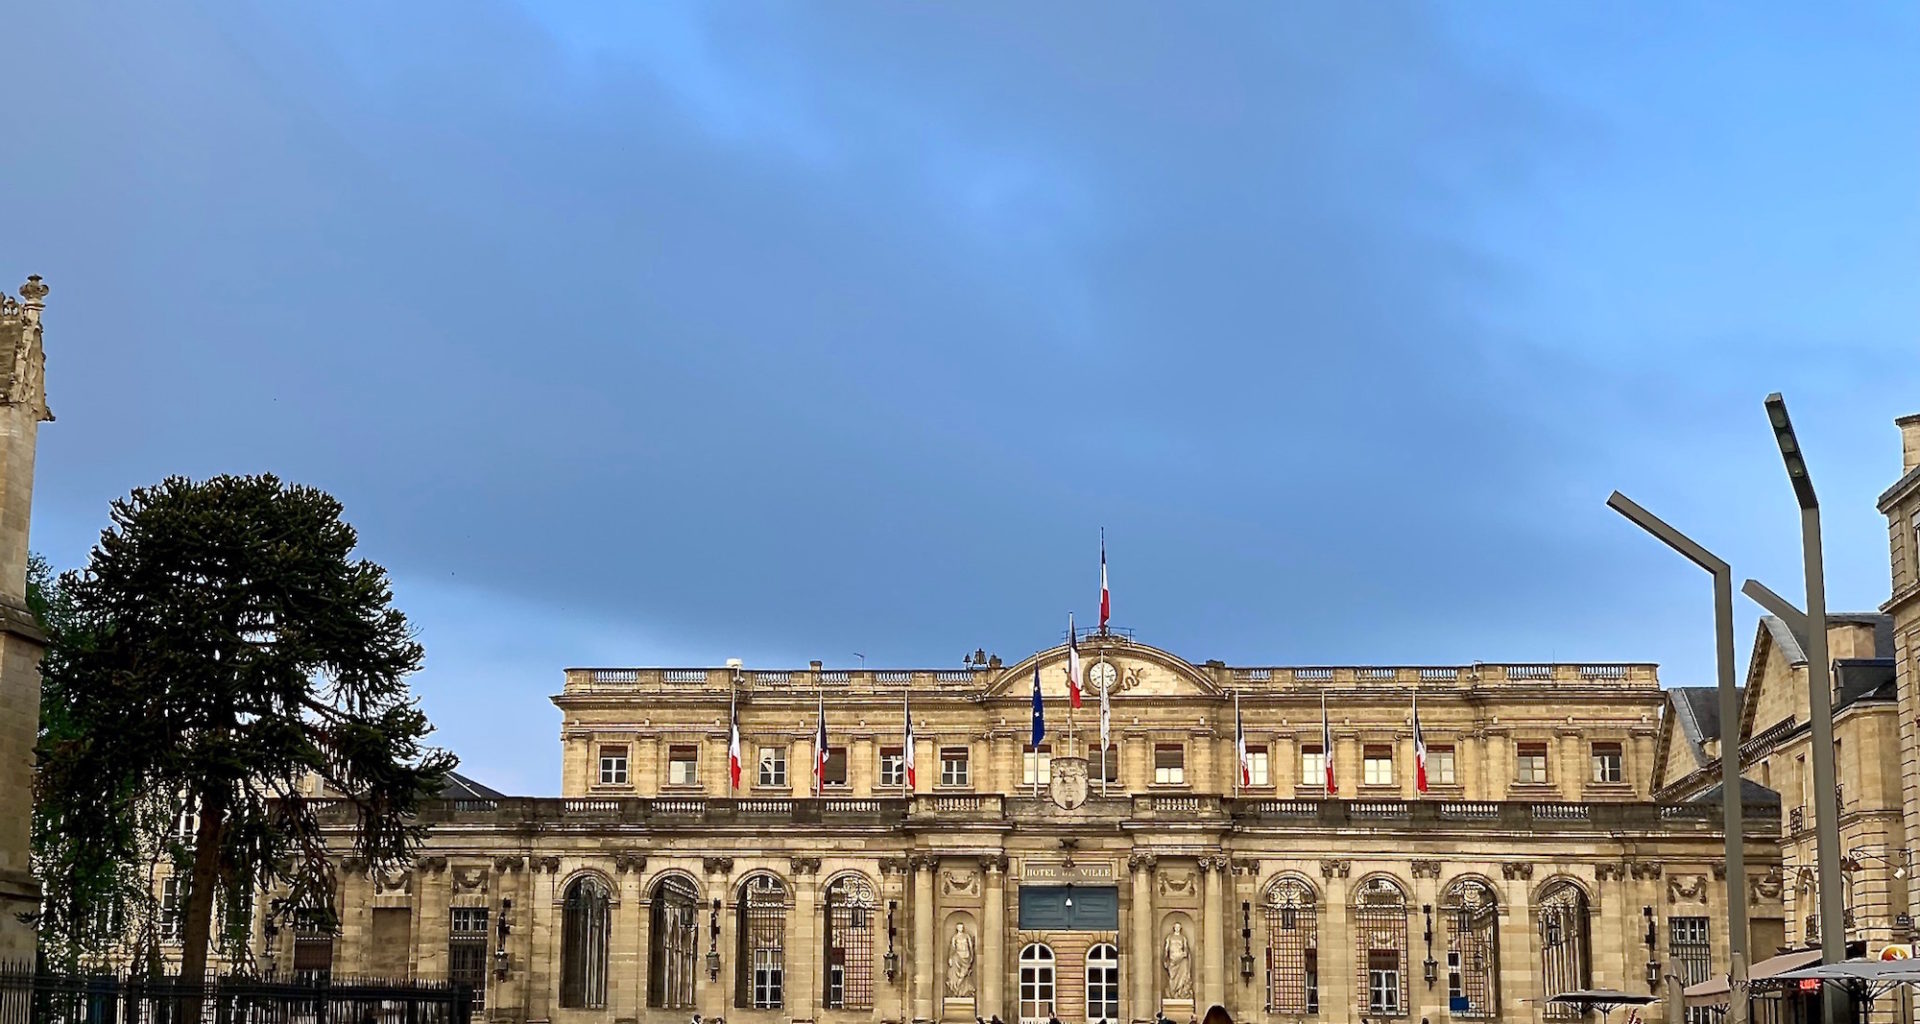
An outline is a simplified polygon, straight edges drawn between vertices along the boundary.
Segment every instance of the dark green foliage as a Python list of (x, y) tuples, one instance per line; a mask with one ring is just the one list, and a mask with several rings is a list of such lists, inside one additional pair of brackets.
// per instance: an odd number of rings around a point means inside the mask
[[(412, 817), (419, 800), (435, 791), (455, 758), (422, 743), (431, 728), (405, 684), (423, 659), (380, 566), (351, 557), (357, 540), (333, 497), (312, 488), (284, 485), (273, 476), (219, 477), (199, 483), (175, 477), (112, 504), (111, 519), (84, 572), (64, 574), (55, 588), (67, 626), (49, 659), (49, 685), (59, 687), (41, 752), (40, 798), (50, 830), (99, 845), (64, 859), (73, 868), (57, 896), (98, 896), (100, 881), (151, 851), (148, 819), (161, 820), (162, 845), (186, 878), (183, 967), (189, 976), (203, 968), (216, 902), (233, 940), (245, 939), (252, 896), (269, 891), (284, 894), (266, 909), (280, 918), (302, 908), (332, 920), (334, 876), (323, 849), (310, 778), (325, 783), (325, 797), (349, 800), (357, 811), (356, 855), (379, 869), (407, 862), (420, 835)], [(197, 828), (183, 838), (168, 826), (184, 805), (199, 812)]]

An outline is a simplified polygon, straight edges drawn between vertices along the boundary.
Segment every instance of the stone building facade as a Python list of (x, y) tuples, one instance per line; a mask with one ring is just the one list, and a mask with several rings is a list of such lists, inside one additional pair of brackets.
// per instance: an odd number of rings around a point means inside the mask
[[(1079, 638), (1090, 689), (1070, 726), (1064, 648), (957, 671), (657, 669), (569, 669), (562, 694), (563, 796), (547, 799), (460, 795), (429, 806), (430, 838), (410, 873), (376, 879), (351, 862), (342, 870), (338, 936), (263, 929), (255, 957), (271, 969), (461, 979), (481, 985), (488, 1018), (515, 1021), (684, 1021), (694, 1012), (750, 1024), (796, 1021), (1136, 1020), (1163, 1011), (1181, 1022), (1221, 1005), (1239, 1019), (1352, 1021), (1364, 1019), (1537, 1021), (1554, 1017), (1546, 998), (1579, 987), (1671, 992), (1670, 962), (1692, 977), (1726, 968), (1719, 803), (1659, 800), (1652, 788), (1664, 694), (1650, 665), (1291, 668), (1195, 664), (1119, 633)], [(1749, 883), (1756, 933), (1780, 933), (1776, 806), (1749, 808)], [(737, 709), (743, 765), (737, 790), (727, 769), (732, 709)], [(1416, 786), (1413, 716), (1416, 693), (1430, 786)], [(1101, 762), (1098, 687), (1110, 697), (1112, 745)], [(1031, 749), (1035, 679), (1044, 694), (1047, 738)], [(908, 785), (903, 747), (910, 699), (914, 776)], [(1235, 750), (1238, 724), (1251, 757), (1243, 776)], [(1324, 757), (1332, 756), (1337, 792), (1325, 792)]]
[(0, 295), (0, 416), (0, 963), (29, 960), (37, 944), (28, 920), (40, 908), (39, 888), (30, 870), (29, 856), (34, 748), (37, 738), (40, 688), (39, 666), (45, 640), (25, 602), (30, 518), (39, 423), (51, 420), (45, 395), (42, 314), (48, 287), (35, 275), (19, 288), (19, 300)]

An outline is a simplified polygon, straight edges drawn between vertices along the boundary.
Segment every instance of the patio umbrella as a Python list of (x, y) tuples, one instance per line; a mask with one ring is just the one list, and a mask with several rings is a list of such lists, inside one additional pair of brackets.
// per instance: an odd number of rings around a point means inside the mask
[(1860, 993), (1870, 1006), (1882, 996), (1902, 984), (1920, 983), (1920, 965), (1910, 960), (1877, 961), (1873, 960), (1851, 960), (1833, 964), (1819, 964), (1777, 975), (1782, 981), (1799, 981), (1814, 980), (1845, 985)]
[(1657, 1001), (1653, 995), (1641, 993), (1632, 993), (1616, 990), (1595, 989), (1570, 992), (1557, 995), (1547, 1001), (1551, 1003), (1576, 1006), (1582, 1013), (1598, 1009), (1606, 1021), (1612, 1011), (1623, 1006), (1644, 1006)]

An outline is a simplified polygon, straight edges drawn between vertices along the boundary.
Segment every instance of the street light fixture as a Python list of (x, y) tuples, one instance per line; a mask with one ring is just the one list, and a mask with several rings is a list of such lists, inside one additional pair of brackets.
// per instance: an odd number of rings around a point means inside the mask
[[(1735, 680), (1732, 580), (1729, 564), (1615, 490), (1606, 504), (1713, 576), (1717, 676), (1721, 733), (1720, 756), (1729, 933), (1730, 992), (1744, 993), (1747, 980), (1749, 939), (1747, 882), (1744, 862), (1743, 805), (1739, 764), (1741, 706)], [(1731, 999), (1727, 1024), (1742, 1024), (1747, 1018), (1744, 998)]]
[[(1801, 638), (1807, 660), (1816, 830), (1816, 857), (1823, 962), (1831, 964), (1845, 960), (1844, 904), (1841, 882), (1838, 806), (1832, 730), (1832, 702), (1819, 505), (1802, 452), (1781, 394), (1777, 392), (1766, 397), (1764, 404), (1800, 510), (1806, 595), (1805, 635)], [(1837, 1022), (1842, 1014), (1839, 987), (1830, 985), (1824, 1003), (1826, 1021)]]

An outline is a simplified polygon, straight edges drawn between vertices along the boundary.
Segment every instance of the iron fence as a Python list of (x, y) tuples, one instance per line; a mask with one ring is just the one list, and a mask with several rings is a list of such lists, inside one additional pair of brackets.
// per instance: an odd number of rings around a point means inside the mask
[(462, 984), (336, 978), (310, 981), (271, 976), (213, 978), (201, 985), (175, 978), (107, 974), (67, 975), (0, 965), (0, 1024), (182, 1024), (197, 1000), (199, 1024), (472, 1024), (471, 992)]

